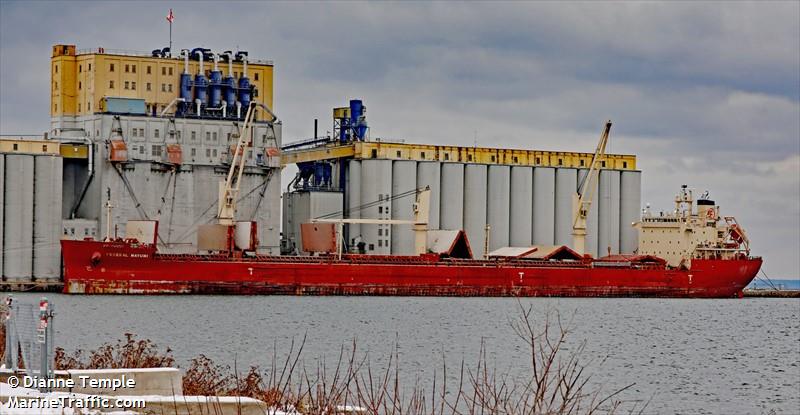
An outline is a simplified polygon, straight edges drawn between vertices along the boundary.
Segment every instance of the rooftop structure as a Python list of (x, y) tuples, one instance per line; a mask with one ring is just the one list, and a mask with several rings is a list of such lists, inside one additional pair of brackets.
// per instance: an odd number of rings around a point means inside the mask
[[(187, 56), (174, 57), (166, 51), (156, 50), (150, 53), (100, 49), (76, 50), (75, 45), (54, 45), (51, 60), (51, 117), (80, 116), (101, 112), (114, 112), (105, 107), (104, 98), (124, 98), (145, 100), (144, 114), (157, 115), (170, 107), (175, 100), (182, 97), (182, 85), (191, 96), (193, 85), (208, 108), (216, 108), (220, 103), (214, 101), (216, 87), (220, 93), (219, 100), (223, 99), (222, 92), (229, 87), (233, 90), (252, 90), (252, 98), (272, 108), (273, 104), (273, 65), (271, 61), (249, 59), (246, 52), (214, 53), (207, 49), (197, 48), (185, 51)], [(180, 76), (187, 72), (189, 84)], [(228, 98), (227, 105), (235, 105)], [(229, 80), (235, 84), (225, 84)], [(188, 101), (195, 100), (193, 95)]]

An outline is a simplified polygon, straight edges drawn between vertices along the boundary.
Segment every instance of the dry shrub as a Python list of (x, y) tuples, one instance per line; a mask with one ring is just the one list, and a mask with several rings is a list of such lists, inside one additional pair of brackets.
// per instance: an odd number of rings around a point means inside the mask
[(55, 366), (57, 370), (80, 369), (103, 369), (171, 367), (175, 363), (169, 348), (162, 352), (155, 343), (149, 340), (137, 340), (135, 334), (125, 333), (125, 340), (118, 340), (113, 344), (107, 343), (94, 350), (85, 353), (80, 349), (71, 354), (67, 354), (62, 348), (57, 348), (55, 352)]

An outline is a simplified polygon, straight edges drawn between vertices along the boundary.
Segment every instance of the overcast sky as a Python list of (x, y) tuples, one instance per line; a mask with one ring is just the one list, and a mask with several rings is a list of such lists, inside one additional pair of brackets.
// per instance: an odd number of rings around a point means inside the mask
[(284, 122), (284, 143), (313, 135), (313, 118), (319, 118), (322, 132), (330, 129), (331, 107), (345, 105), (350, 98), (364, 98), (372, 136), (426, 143), (472, 145), (477, 137), (477, 145), (592, 152), (605, 119), (613, 119), (610, 151), (636, 154), (643, 173), (643, 200), (657, 209), (669, 210), (678, 187), (684, 183), (701, 191), (708, 189), (726, 214), (735, 215), (750, 233), (754, 254), (765, 256), (764, 270), (773, 278), (800, 278), (800, 2), (620, 3), (386, 3), (134, 2), (0, 2), (0, 6), (0, 134), (41, 133), (49, 128), (49, 59), (53, 43), (76, 44), (79, 49), (99, 47), (147, 51), (168, 45), (167, 10), (174, 9), (173, 41), (175, 50), (203, 46), (216, 50), (247, 49), (251, 56), (275, 61), (275, 111)]

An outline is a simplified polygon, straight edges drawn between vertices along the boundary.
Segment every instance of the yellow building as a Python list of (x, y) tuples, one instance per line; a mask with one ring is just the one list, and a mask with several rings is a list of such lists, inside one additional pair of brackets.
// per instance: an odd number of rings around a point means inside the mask
[[(51, 117), (88, 115), (101, 111), (101, 100), (105, 97), (136, 98), (145, 100), (147, 113), (160, 112), (179, 96), (180, 91), (179, 78), (184, 69), (184, 61), (180, 57), (164, 58), (137, 52), (97, 49), (77, 51), (75, 45), (54, 45), (51, 60)], [(273, 65), (271, 61), (248, 60), (247, 73), (257, 92), (252, 99), (273, 108)], [(243, 70), (242, 62), (234, 62), (232, 75), (238, 80)], [(197, 74), (199, 61), (189, 60), (189, 74)], [(213, 67), (213, 62), (204, 62), (204, 71), (207, 76)], [(219, 63), (223, 76), (228, 76), (228, 64)]]

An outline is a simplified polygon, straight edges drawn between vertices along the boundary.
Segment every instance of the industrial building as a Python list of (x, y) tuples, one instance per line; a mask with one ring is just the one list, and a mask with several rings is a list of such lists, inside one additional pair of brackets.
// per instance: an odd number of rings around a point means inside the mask
[[(353, 100), (351, 106), (334, 109), (334, 133), (332, 138), (313, 139), (284, 146), (283, 164), (297, 163), (301, 170), (291, 186), (294, 190), (284, 194), (283, 244), (285, 253), (303, 253), (299, 224), (319, 217), (332, 218), (339, 214), (349, 218), (412, 219), (413, 190), (428, 187), (432, 190), (429, 228), (436, 230), (465, 229), (475, 257), (505, 246), (556, 245), (572, 245), (573, 197), (592, 159), (593, 153), (583, 153), (409, 144), (371, 140), (367, 137), (365, 110), (361, 101)], [(598, 189), (588, 217), (586, 252), (594, 256), (618, 253), (632, 253), (637, 247), (637, 234), (631, 223), (639, 219), (641, 199), (641, 172), (636, 169), (636, 159), (634, 155), (608, 154), (601, 161)], [(414, 249), (411, 225), (348, 224), (345, 231), (348, 244), (352, 249), (360, 240), (370, 254), (412, 254)]]
[[(251, 100), (273, 107), (272, 62), (250, 59), (245, 51), (215, 53), (202, 47), (183, 51), (175, 57), (165, 48), (147, 53), (98, 49), (79, 51), (72, 45), (55, 45), (51, 59), (51, 127), (42, 139), (4, 137), (0, 142), (2, 253), (0, 258), (3, 280), (8, 283), (58, 281), (61, 272), (59, 238), (124, 237), (124, 222), (133, 219), (155, 219), (159, 221), (159, 249), (168, 252), (188, 252), (196, 250), (196, 228), (213, 220), (217, 214), (218, 182), (226, 176), (244, 114)], [(259, 221), (259, 252), (279, 253), (280, 168), (279, 151), (281, 140), (280, 122), (269, 124), (257, 121), (253, 128), (243, 177), (239, 216)], [(107, 205), (112, 206), (110, 223)]]
[[(0, 141), (0, 268), (6, 286), (56, 283), (61, 276), (60, 239), (125, 237), (123, 224), (129, 220), (158, 220), (159, 252), (196, 252), (198, 227), (216, 220), (220, 183), (228, 171), (246, 110), (252, 100), (273, 109), (273, 62), (251, 59), (246, 52), (213, 52), (202, 47), (173, 54), (166, 48), (147, 53), (98, 49), (79, 51), (72, 45), (55, 45), (51, 60), (51, 126), (43, 138), (3, 137)], [(304, 255), (300, 225), (318, 218), (411, 219), (416, 190), (427, 187), (431, 190), (429, 230), (465, 230), (475, 257), (505, 246), (571, 245), (574, 215), (572, 199), (591, 162), (594, 153), (587, 153), (411, 144), (371, 138), (363, 102), (353, 99), (349, 106), (333, 109), (333, 136), (282, 144), (280, 121), (268, 122), (263, 113), (256, 118), (246, 155), (237, 219), (258, 222), (258, 253)], [(595, 256), (635, 251), (638, 236), (631, 224), (639, 218), (641, 177), (634, 155), (607, 154), (601, 159), (598, 189), (588, 217), (586, 252)], [(410, 225), (353, 223), (345, 225), (343, 239), (351, 252), (361, 247), (366, 254), (413, 254), (414, 236)], [(280, 168), (295, 163), (300, 171), (281, 197)]]

